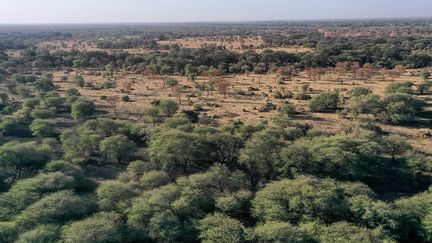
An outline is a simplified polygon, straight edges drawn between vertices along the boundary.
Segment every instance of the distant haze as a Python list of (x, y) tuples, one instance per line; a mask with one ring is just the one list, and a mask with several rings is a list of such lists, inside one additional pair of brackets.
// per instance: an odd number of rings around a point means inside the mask
[(304, 20), (339, 19), (386, 18), (432, 17), (432, 0), (2, 0), (1, 5), (0, 24), (23, 23), (123, 23), (138, 22), (142, 23), (157, 22), (195, 22), (218, 21), (243, 21), (266, 20)]

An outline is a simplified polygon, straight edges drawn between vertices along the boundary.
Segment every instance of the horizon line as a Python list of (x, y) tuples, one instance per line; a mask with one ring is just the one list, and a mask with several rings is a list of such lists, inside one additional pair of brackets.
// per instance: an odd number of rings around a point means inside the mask
[(0, 26), (13, 25), (88, 25), (92, 24), (99, 25), (105, 25), (116, 24), (120, 25), (135, 24), (139, 24), (143, 25), (148, 24), (189, 24), (212, 23), (243, 23), (266, 22), (314, 22), (319, 21), (323, 22), (340, 21), (357, 21), (390, 20), (422, 20), (431, 19), (432, 21), (432, 16), (425, 16), (421, 17), (375, 17), (353, 18), (319, 18), (315, 19), (311, 18), (299, 19), (277, 19), (271, 20), (267, 19), (257, 20), (208, 20), (186, 21), (140, 21), (108, 22), (98, 22), (94, 21), (84, 22), (22, 22), (0, 23)]

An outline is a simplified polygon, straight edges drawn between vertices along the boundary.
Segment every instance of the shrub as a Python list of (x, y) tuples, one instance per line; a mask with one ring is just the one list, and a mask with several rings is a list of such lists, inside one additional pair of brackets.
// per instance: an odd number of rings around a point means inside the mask
[(109, 160), (112, 161), (121, 163), (124, 160), (131, 156), (131, 154), (135, 151), (136, 147), (136, 144), (127, 137), (123, 135), (116, 135), (107, 138), (101, 141), (99, 145), (99, 149), (101, 154)]
[(71, 88), (67, 90), (66, 91), (67, 96), (80, 96), (80, 92), (76, 89), (75, 88)]
[(30, 116), (34, 119), (47, 119), (54, 118), (56, 114), (56, 112), (54, 110), (45, 108), (37, 108), (32, 111), (31, 110)]
[(105, 82), (103, 85), (102, 83), (102, 88), (109, 89), (114, 87), (115, 85), (115, 83), (111, 81), (109, 81)]
[(245, 228), (239, 220), (217, 213), (208, 215), (203, 219), (199, 221), (198, 227), (200, 230), (199, 238), (205, 243), (220, 242), (244, 242)]
[(8, 119), (4, 119), (0, 124), (0, 131), (1, 131), (3, 135), (10, 136), (17, 135), (17, 133), (20, 129), (20, 124), (15, 119), (11, 118), (6, 118)]
[(77, 101), (73, 103), (71, 107), (71, 116), (76, 120), (88, 117), (94, 114), (95, 112), (95, 106), (94, 102), (90, 101)]
[(421, 83), (417, 86), (417, 89), (421, 95), (425, 93), (429, 92), (429, 91), (432, 86), (432, 81), (425, 81)]
[(420, 99), (408, 94), (398, 93), (394, 93), (383, 98), (382, 102), (384, 107), (384, 111), (380, 115), (380, 119), (386, 122), (396, 124), (400, 124), (409, 122), (413, 120), (418, 113), (422, 110), (425, 105), (424, 100)]
[(281, 114), (288, 116), (294, 116), (296, 113), (296, 109), (294, 105), (289, 103), (283, 103), (278, 109)]
[(276, 110), (277, 107), (271, 102), (267, 102), (266, 104), (259, 108), (259, 112), (268, 112), (274, 110)]
[(113, 213), (103, 212), (94, 215), (86, 219), (80, 221), (76, 221), (69, 225), (65, 227), (62, 231), (62, 236), (63, 242), (67, 243), (86, 242), (98, 242), (111, 243), (122, 242), (122, 231), (121, 222), (122, 220), (119, 214)]
[(29, 98), (24, 100), (23, 99), (22, 107), (33, 109), (41, 103), (41, 100), (38, 98)]
[(197, 123), (199, 120), (199, 113), (195, 111), (191, 110), (185, 110), (181, 112), (189, 119), (189, 121), (193, 123)]
[(30, 128), (31, 132), (32, 131), (33, 136), (40, 137), (48, 137), (54, 134), (55, 129), (55, 125), (54, 122), (48, 120), (36, 119), (31, 123)]
[(364, 95), (370, 94), (371, 92), (368, 88), (362, 87), (356, 87), (352, 88), (349, 92), (349, 94), (351, 98), (356, 97), (358, 97)]
[(79, 100), (80, 97), (78, 96), (70, 96), (66, 98), (66, 104), (71, 105), (78, 100)]
[(327, 112), (334, 111), (338, 108), (339, 102), (340, 96), (339, 98), (339, 93), (334, 91), (335, 92), (323, 92), (316, 96), (312, 98), (312, 99), (309, 104), (311, 111), (316, 112)]
[(44, 242), (48, 243), (53, 242), (58, 242), (60, 235), (60, 230), (58, 226), (54, 225), (49, 225), (43, 224), (45, 225), (40, 225), (33, 229), (29, 231), (27, 231), (21, 234), (15, 242), (18, 243), (31, 243)]
[(121, 100), (124, 102), (129, 102), (130, 101), (130, 97), (127, 95), (125, 95), (121, 97)]
[(75, 76), (72, 82), (82, 88), (83, 87), (85, 86), (85, 82), (84, 78), (80, 75), (76, 75), (78, 76)]
[(413, 82), (407, 81), (406, 82), (394, 83), (393, 83), (386, 87), (384, 92), (387, 94), (398, 93), (408, 93), (406, 94), (412, 93), (412, 87), (414, 84)]
[(47, 107), (56, 109), (60, 108), (63, 104), (63, 99), (60, 97), (48, 97), (44, 99), (44, 102)]
[(298, 93), (294, 95), (294, 99), (299, 100), (310, 100), (311, 98), (311, 96), (306, 93), (302, 92), (300, 93)]

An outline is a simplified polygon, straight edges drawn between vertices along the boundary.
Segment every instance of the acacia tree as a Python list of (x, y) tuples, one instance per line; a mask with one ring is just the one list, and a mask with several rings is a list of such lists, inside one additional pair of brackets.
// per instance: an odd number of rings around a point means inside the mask
[(102, 212), (80, 221), (76, 221), (69, 225), (65, 227), (62, 231), (62, 238), (63, 242), (67, 243), (80, 242), (104, 242), (109, 243), (122, 242), (123, 235), (122, 230), (121, 219), (120, 215), (115, 213), (109, 212)]
[(120, 100), (118, 96), (110, 96), (109, 98), (108, 96), (106, 100), (109, 105), (110, 106), (111, 106), (114, 112), (114, 115), (117, 116), (117, 106), (119, 102), (119, 100)]
[(175, 102), (171, 100), (162, 100), (157, 106), (159, 107), (164, 114), (168, 117), (172, 117), (177, 111), (179, 109), (179, 105)]
[(226, 81), (227, 80), (220, 78), (222, 79), (218, 79), (214, 81), (215, 85), (215, 86), (218, 90), (221, 93), (219, 94), (223, 94), (225, 98), (229, 88), (231, 86), (230, 82)]
[(410, 144), (407, 142), (406, 138), (398, 135), (391, 135), (386, 137), (385, 136), (382, 140), (382, 144), (385, 152), (386, 153), (390, 156), (392, 161), (396, 161), (397, 157), (402, 155), (403, 154), (411, 148)]
[(116, 135), (106, 138), (100, 142), (99, 146), (99, 150), (102, 155), (111, 161), (116, 161), (120, 163), (126, 159), (131, 156), (131, 155), (136, 149), (136, 144), (127, 137), (124, 135)]
[(179, 84), (178, 80), (171, 78), (167, 79), (164, 82), (164, 87), (167, 86), (172, 89)]
[(277, 131), (268, 129), (254, 134), (250, 140), (245, 143), (245, 148), (240, 151), (239, 163), (247, 168), (249, 173), (252, 190), (256, 190), (256, 188), (260, 182), (266, 181), (274, 179), (276, 175), (275, 170), (275, 164), (279, 159), (279, 151), (284, 144), (280, 139), (281, 134)]
[(364, 64), (361, 70), (363, 75), (366, 80), (370, 80), (373, 75), (374, 71), (374, 68), (372, 64), (368, 63), (367, 63), (365, 64)]
[(349, 68), (350, 64), (347, 62), (338, 62), (336, 65), (335, 70), (338, 76), (337, 77), (339, 80), (348, 70), (349, 72)]
[(173, 130), (167, 131), (159, 134), (155, 138), (151, 140), (149, 147), (149, 155), (151, 160), (155, 163), (160, 165), (160, 167), (168, 170), (172, 170), (179, 166), (183, 167), (184, 172), (187, 172), (189, 163), (193, 161), (197, 152), (198, 147), (196, 142), (197, 138), (195, 135), (181, 131)]
[(220, 242), (244, 242), (245, 228), (241, 222), (228, 216), (218, 213), (214, 214), (208, 215), (203, 219), (199, 221), (198, 227), (200, 230), (199, 238), (205, 243)]
[(107, 64), (105, 67), (105, 69), (108, 75), (113, 78), (114, 76), (114, 68), (112, 64)]
[(306, 74), (309, 79), (309, 80), (313, 80), (314, 83), (321, 78), (321, 73), (323, 73), (319, 70), (321, 69), (315, 68), (307, 68), (306, 70)]
[(357, 77), (358, 71), (360, 68), (360, 64), (358, 62), (354, 62), (352, 63), (351, 64), (350, 69), (353, 76), (353, 79), (356, 79)]
[(181, 97), (182, 93), (185, 88), (183, 85), (175, 85), (177, 86), (173, 87), (173, 93), (177, 96), (178, 100), (178, 102), (181, 106)]
[(94, 114), (95, 110), (96, 110), (94, 102), (90, 101), (86, 101), (82, 100), (84, 101), (77, 101), (72, 104), (71, 109), (71, 115), (75, 120), (82, 119), (86, 118)]
[(26, 143), (8, 143), (0, 147), (0, 168), (5, 172), (9, 173), (10, 177), (12, 181), (22, 178), (23, 174), (42, 168), (45, 164), (51, 157), (51, 148), (47, 145), (38, 145), (33, 142), (28, 142)]

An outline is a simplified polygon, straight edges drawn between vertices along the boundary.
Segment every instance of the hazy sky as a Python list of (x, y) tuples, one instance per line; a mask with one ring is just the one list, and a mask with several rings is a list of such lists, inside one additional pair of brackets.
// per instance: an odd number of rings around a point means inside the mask
[(425, 17), (432, 17), (432, 0), (0, 0), (0, 23), (60, 23), (145, 22), (183, 22), (206, 21), (237, 21), (260, 20), (293, 20), (316, 19), (361, 18)]

